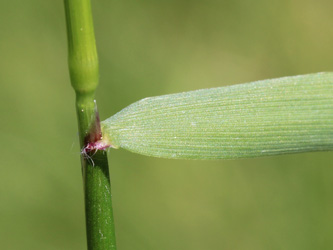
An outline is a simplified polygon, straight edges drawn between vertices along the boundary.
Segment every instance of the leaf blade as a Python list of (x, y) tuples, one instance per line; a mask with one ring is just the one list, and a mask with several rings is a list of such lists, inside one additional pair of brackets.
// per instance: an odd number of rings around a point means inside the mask
[(132, 104), (108, 119), (102, 122), (103, 137), (116, 147), (121, 147), (134, 152), (150, 156), (181, 159), (213, 159), (255, 157), (266, 155), (312, 151), (333, 150), (333, 73), (317, 73), (305, 75), (266, 80), (211, 89), (206, 89), (168, 95), (146, 98)]

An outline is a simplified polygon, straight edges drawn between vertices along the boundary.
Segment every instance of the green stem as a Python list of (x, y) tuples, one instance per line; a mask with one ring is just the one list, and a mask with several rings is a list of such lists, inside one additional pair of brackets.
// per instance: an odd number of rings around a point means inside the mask
[(71, 82), (76, 94), (76, 108), (78, 120), (80, 143), (81, 148), (83, 149), (81, 158), (84, 186), (87, 235), (88, 249), (115, 250), (116, 248), (114, 225), (111, 197), (111, 188), (109, 176), (109, 170), (106, 151), (100, 150), (94, 152), (87, 150), (87, 146), (94, 143), (101, 138), (99, 119), (94, 98), (99, 76), (98, 71), (98, 61), (93, 26), (90, 0), (64, 0), (65, 7), (68, 37), (68, 58)]

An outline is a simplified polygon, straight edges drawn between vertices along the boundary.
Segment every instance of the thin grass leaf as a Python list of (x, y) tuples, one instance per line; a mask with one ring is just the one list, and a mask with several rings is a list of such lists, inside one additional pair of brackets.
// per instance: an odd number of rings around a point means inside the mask
[(140, 154), (158, 157), (184, 159), (212, 159), (253, 157), (311, 151), (333, 150), (333, 73), (317, 73), (312, 74), (266, 80), (224, 87), (146, 98), (132, 104), (108, 119), (102, 122), (103, 141), (116, 148), (120, 147)]

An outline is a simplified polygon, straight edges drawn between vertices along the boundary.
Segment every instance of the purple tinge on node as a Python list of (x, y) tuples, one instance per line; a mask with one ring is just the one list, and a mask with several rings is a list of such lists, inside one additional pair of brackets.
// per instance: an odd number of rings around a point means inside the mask
[(89, 142), (85, 148), (85, 151), (88, 152), (98, 150), (106, 150), (106, 149), (111, 147), (111, 145), (102, 141), (95, 141), (97, 142), (90, 143)]

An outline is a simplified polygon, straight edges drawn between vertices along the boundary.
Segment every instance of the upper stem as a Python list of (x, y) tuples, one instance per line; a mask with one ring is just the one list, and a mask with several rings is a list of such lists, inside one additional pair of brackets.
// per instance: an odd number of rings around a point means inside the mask
[(69, 55), (68, 59), (72, 86), (77, 93), (82, 94), (95, 92), (98, 84), (99, 71), (98, 68), (98, 59), (95, 40), (90, 0), (65, 0), (66, 13), (68, 37), (68, 49)]

